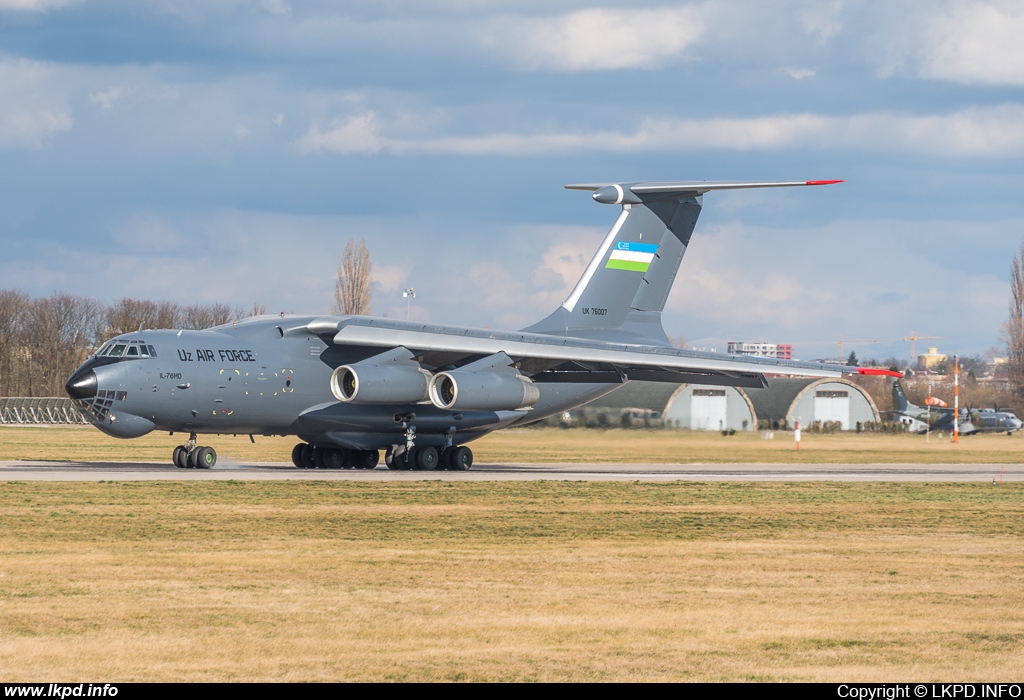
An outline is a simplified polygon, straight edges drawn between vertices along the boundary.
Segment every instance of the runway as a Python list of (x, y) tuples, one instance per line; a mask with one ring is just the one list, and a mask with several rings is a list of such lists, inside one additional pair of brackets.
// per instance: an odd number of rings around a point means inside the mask
[(0, 481), (66, 481), (231, 480), (315, 480), (402, 481), (440, 480), (453, 481), (549, 480), (593, 481), (814, 481), (973, 482), (1024, 481), (1024, 464), (639, 464), (477, 464), (468, 472), (393, 471), (381, 466), (374, 470), (299, 470), (286, 463), (219, 464), (212, 470), (183, 470), (164, 463), (0, 461)]

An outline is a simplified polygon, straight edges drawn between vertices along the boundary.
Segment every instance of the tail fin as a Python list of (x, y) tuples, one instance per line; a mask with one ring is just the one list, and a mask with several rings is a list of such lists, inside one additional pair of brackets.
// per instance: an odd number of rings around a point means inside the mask
[(909, 404), (909, 402), (905, 394), (900, 381), (898, 379), (894, 380), (892, 385), (893, 405), (894, 411), (903, 412), (907, 411)]
[(645, 343), (670, 344), (660, 318), (702, 207), (702, 194), (712, 190), (828, 184), (841, 181), (805, 181), (799, 182), (711, 183), (703, 182), (650, 182), (610, 184), (567, 185), (568, 189), (592, 190), (596, 202), (622, 205), (622, 210), (601, 246), (566, 301), (548, 317), (524, 330), (532, 332), (612, 340), (638, 340)]

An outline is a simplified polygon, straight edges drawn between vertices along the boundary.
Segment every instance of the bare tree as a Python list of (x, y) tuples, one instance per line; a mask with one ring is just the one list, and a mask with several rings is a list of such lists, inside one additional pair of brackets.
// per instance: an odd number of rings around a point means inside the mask
[(1024, 242), (1011, 264), (1011, 296), (1009, 310), (1009, 317), (1004, 327), (1004, 338), (1008, 360), (1008, 373), (1011, 390), (1018, 399), (1024, 399)]
[(225, 304), (214, 303), (205, 305), (196, 304), (184, 308), (181, 325), (182, 329), (199, 330), (228, 323), (237, 318), (238, 312)]
[(28, 369), (27, 378), (28, 382), (23, 393), (29, 396), (58, 396), (62, 394), (64, 382), (73, 370), (82, 362), (101, 336), (105, 313), (104, 307), (93, 299), (61, 292), (57, 292), (48, 297), (36, 300), (31, 306), (27, 321), (27, 328), (22, 338), (27, 348)]
[(350, 239), (344, 250), (342, 264), (338, 267), (334, 302), (331, 309), (335, 313), (350, 315), (369, 315), (372, 311), (372, 289), (373, 283), (371, 258), (364, 239)]
[(16, 370), (21, 348), (20, 342), (26, 317), (31, 304), (30, 297), (17, 290), (0, 290), (0, 396), (16, 396), (19, 392), (21, 383), (19, 378), (21, 373)]
[(104, 333), (104, 339), (139, 329), (144, 323), (152, 328), (157, 318), (159, 312), (157, 303), (150, 300), (133, 299), (125, 297), (117, 300), (107, 308), (105, 316), (106, 326)]

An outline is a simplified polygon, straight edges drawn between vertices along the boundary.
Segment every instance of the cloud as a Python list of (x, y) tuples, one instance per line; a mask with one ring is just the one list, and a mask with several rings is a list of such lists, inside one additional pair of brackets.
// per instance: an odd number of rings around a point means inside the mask
[(484, 45), (512, 57), (514, 63), (525, 70), (546, 71), (575, 71), (655, 68), (681, 53), (703, 35), (704, 27), (699, 7), (685, 6), (676, 8), (638, 9), (634, 10), (586, 9), (554, 17), (503, 17), (493, 21), (485, 32)]
[(1017, 2), (965, 2), (958, 0), (937, 7), (927, 2), (924, 12), (912, 13), (900, 23), (900, 30), (889, 35), (886, 58), (880, 69), (882, 76), (909, 71), (922, 78), (935, 79), (971, 84), (1024, 85), (1024, 44), (1020, 39), (1024, 34), (1024, 8)]
[(105, 91), (93, 92), (89, 92), (89, 98), (91, 102), (99, 106), (101, 110), (111, 110), (120, 99), (126, 95), (132, 93), (131, 89), (119, 87), (112, 87)]
[(68, 4), (68, 0), (0, 0), (0, 12), (5, 11), (42, 12), (55, 8), (58, 8)]
[(813, 69), (805, 69), (787, 68), (789, 67), (780, 69), (785, 73), (795, 80), (802, 80), (816, 75), (816, 71)]
[(55, 68), (49, 64), (24, 60), (16, 61), (0, 61), (0, 148), (40, 148), (51, 138), (72, 128), (74, 124), (67, 101), (67, 90), (54, 83)]
[[(969, 270), (982, 251), (967, 251), (963, 241), (986, 235), (998, 249), (1014, 247), (1020, 221), (988, 222), (949, 221), (843, 220), (812, 227), (797, 226), (780, 229), (746, 224), (740, 221), (702, 226), (696, 233), (684, 259), (664, 314), (667, 332), (688, 337), (740, 340), (762, 336), (772, 342), (794, 342), (797, 355), (806, 359), (825, 355), (840, 337), (878, 338), (891, 342), (871, 348), (871, 353), (884, 357), (900, 349), (899, 340), (917, 326), (932, 329), (929, 333), (948, 336), (967, 346), (982, 348), (995, 342), (1005, 316), (1009, 285), (986, 265)], [(936, 241), (936, 250), (918, 244), (923, 240)], [(947, 246), (956, 251), (950, 254), (936, 251)], [(921, 279), (942, 281), (937, 284), (920, 284)], [(957, 319), (950, 318), (949, 308), (957, 308)], [(863, 244), (851, 247), (850, 240), (858, 240)]]
[(800, 12), (801, 26), (805, 34), (814, 37), (819, 45), (824, 45), (831, 38), (842, 30), (842, 24), (839, 18), (843, 3), (839, 0), (829, 3), (817, 2), (811, 7)]
[(292, 7), (282, 0), (263, 0), (262, 5), (266, 11), (271, 14), (289, 17), (292, 15)]
[(303, 138), (297, 143), (298, 151), (306, 153), (327, 152), (348, 154), (353, 153), (373, 153), (381, 150), (382, 144), (378, 134), (380, 126), (375, 113), (369, 112), (352, 116), (343, 120), (338, 120), (325, 130), (321, 130), (318, 125), (312, 125)]
[(948, 156), (1003, 158), (1024, 156), (1024, 105), (1008, 104), (994, 107), (973, 108), (942, 115), (918, 115), (883, 112), (841, 116), (806, 113), (751, 117), (718, 117), (706, 119), (670, 118), (646, 119), (636, 131), (555, 131), (544, 133), (499, 133), (476, 136), (440, 136), (429, 138), (401, 138), (386, 135), (387, 126), (373, 111), (339, 120), (325, 132), (314, 124), (297, 145), (299, 152), (370, 153), (386, 151), (396, 155), (437, 154), (472, 156), (542, 156), (578, 152), (617, 152), (622, 153), (707, 150), (756, 151), (793, 150), (847, 150), (914, 153)]

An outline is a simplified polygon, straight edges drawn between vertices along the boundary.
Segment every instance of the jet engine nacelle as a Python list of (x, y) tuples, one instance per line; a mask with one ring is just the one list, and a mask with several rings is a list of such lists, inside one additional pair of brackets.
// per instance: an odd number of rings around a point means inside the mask
[(435, 374), (430, 381), (429, 396), (432, 403), (439, 408), (451, 410), (474, 410), (491, 411), (514, 410), (531, 407), (538, 399), (540, 394), (538, 387), (529, 379), (516, 372), (504, 371), (486, 371), (452, 370)]
[(338, 367), (334, 372), (331, 379), (331, 391), (339, 401), (355, 404), (393, 404), (416, 403), (427, 399), (429, 383), (431, 377), (430, 373), (417, 367), (397, 364), (379, 365), (357, 363)]

